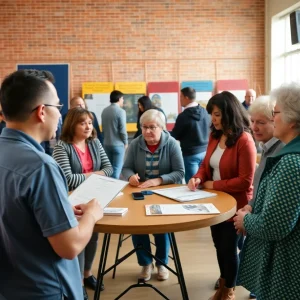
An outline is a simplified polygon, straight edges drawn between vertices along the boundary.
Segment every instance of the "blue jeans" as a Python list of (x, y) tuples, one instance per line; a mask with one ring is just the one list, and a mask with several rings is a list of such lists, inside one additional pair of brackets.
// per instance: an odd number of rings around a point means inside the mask
[(125, 149), (124, 145), (122, 146), (110, 146), (104, 145), (104, 149), (108, 157), (113, 168), (113, 172), (112, 177), (118, 179), (120, 178), (120, 176), (123, 164)]
[[(165, 264), (167, 265), (168, 263), (168, 258), (170, 247), (170, 242), (169, 237), (167, 233), (163, 234), (153, 234), (155, 240), (156, 250), (155, 256), (159, 259)], [(132, 239), (134, 247), (136, 247), (141, 244), (142, 244), (144, 248), (151, 252), (151, 248), (150, 239), (149, 235), (132, 235)], [(146, 266), (151, 264), (152, 262), (152, 256), (148, 253), (145, 251), (140, 249), (136, 252), (139, 265), (142, 266)], [(158, 261), (157, 260), (156, 265), (160, 265), (162, 264)]]
[(185, 177), (186, 185), (192, 177), (193, 176), (196, 174), (205, 156), (206, 152), (202, 152), (197, 154), (187, 156), (183, 156), (184, 163), (185, 169)]

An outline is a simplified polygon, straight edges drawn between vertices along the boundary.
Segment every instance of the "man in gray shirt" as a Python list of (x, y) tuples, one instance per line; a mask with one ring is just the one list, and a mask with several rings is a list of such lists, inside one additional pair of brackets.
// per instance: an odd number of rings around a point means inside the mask
[(119, 179), (122, 168), (125, 151), (128, 145), (128, 137), (126, 129), (126, 113), (124, 109), (122, 109), (124, 100), (122, 92), (115, 90), (110, 94), (110, 99), (111, 105), (105, 108), (102, 113), (101, 117), (102, 123), (102, 129), (104, 136), (104, 148), (107, 155), (113, 167), (113, 177)]

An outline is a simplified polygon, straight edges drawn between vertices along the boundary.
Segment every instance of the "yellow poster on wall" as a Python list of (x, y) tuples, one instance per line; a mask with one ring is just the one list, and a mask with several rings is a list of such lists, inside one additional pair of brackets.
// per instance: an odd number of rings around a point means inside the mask
[(84, 95), (89, 94), (110, 94), (113, 90), (113, 83), (111, 82), (86, 82), (82, 84), (82, 95), (84, 99)]
[(145, 94), (146, 92), (146, 82), (119, 82), (115, 83), (115, 90), (118, 90), (125, 94)]
[(146, 82), (119, 82), (115, 83), (115, 90), (117, 90), (121, 91), (124, 95), (124, 105), (123, 107), (126, 112), (126, 127), (128, 132), (133, 132), (137, 131), (136, 123), (137, 123), (138, 108), (137, 103), (138, 99), (146, 94)]
[(95, 113), (101, 129), (101, 115), (104, 108), (110, 105), (110, 94), (113, 90), (115, 85), (111, 82), (85, 82), (83, 83), (82, 84), (82, 96), (85, 101), (87, 105), (88, 110), (89, 110)]

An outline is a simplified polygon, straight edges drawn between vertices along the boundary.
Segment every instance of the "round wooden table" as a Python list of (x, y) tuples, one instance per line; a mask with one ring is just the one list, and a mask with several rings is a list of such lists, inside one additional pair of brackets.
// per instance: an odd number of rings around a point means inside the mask
[[(187, 203), (213, 203), (220, 212), (218, 215), (197, 215), (165, 216), (146, 216), (145, 209), (145, 204), (179, 204), (181, 203), (156, 194), (145, 196), (145, 200), (133, 200), (131, 193), (134, 192), (140, 192), (141, 189), (128, 186), (122, 191), (124, 194), (115, 198), (109, 205), (109, 207), (128, 207), (128, 213), (122, 217), (112, 216), (106, 216), (95, 225), (94, 231), (104, 233), (129, 234), (144, 234), (157, 233), (176, 232), (196, 229), (213, 225), (220, 223), (232, 217), (236, 211), (236, 202), (233, 197), (223, 192), (208, 190), (206, 190), (217, 194), (216, 197), (207, 198), (199, 200), (195, 200)], [(175, 184), (149, 188), (148, 190), (152, 190), (180, 186)]]
[[(124, 207), (128, 208), (127, 214), (123, 216), (104, 216), (101, 220), (96, 223), (94, 230), (96, 232), (104, 233), (104, 238), (99, 265), (96, 292), (95, 290), (94, 300), (100, 299), (100, 288), (103, 280), (103, 276), (138, 250), (142, 247), (134, 249), (118, 260), (118, 252), (115, 264), (106, 270), (105, 269), (111, 234), (146, 234), (169, 233), (170, 242), (176, 271), (165, 265), (171, 272), (177, 276), (181, 290), (183, 300), (189, 300), (188, 295), (183, 274), (178, 250), (174, 232), (190, 230), (206, 227), (220, 223), (229, 219), (236, 213), (236, 202), (234, 198), (226, 193), (212, 190), (206, 190), (217, 194), (217, 196), (189, 202), (187, 203), (212, 203), (220, 212), (220, 214), (208, 215), (176, 215), (170, 216), (166, 215), (158, 216), (146, 216), (145, 209), (145, 204), (179, 204), (181, 203), (156, 194), (145, 196), (145, 200), (133, 200), (131, 193), (143, 191), (142, 189), (128, 186), (123, 189), (123, 195), (116, 197), (109, 205), (109, 207)], [(115, 299), (120, 298), (132, 288), (142, 286), (150, 287), (157, 291), (163, 298), (168, 299), (168, 298), (151, 285), (139, 283), (130, 287)], [(175, 184), (156, 187), (152, 187), (145, 190), (152, 190), (180, 186)]]

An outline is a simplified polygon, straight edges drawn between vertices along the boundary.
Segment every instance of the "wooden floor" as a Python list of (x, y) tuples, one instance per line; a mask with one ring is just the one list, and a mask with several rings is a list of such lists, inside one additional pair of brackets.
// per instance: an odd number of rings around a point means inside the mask
[[(176, 237), (187, 288), (190, 300), (207, 300), (213, 293), (213, 287), (215, 282), (219, 275), (215, 251), (211, 238), (209, 227), (205, 229), (176, 233)], [(112, 271), (104, 277), (105, 291), (101, 293), (101, 300), (110, 300), (114, 299), (130, 285), (137, 282), (137, 275), (140, 271), (135, 254), (117, 267), (116, 279), (112, 279)], [(160, 282), (156, 280), (156, 273), (154, 273), (149, 283), (154, 285), (170, 299), (175, 300), (182, 299), (176, 275), (170, 274), (170, 278), (166, 281)], [(152, 299), (150, 300), (163, 299), (155, 291), (149, 288), (137, 288), (131, 290), (124, 296), (120, 299), (125, 300)], [(118, 235), (112, 235), (109, 252), (107, 266), (111, 266), (115, 258)], [(100, 240), (96, 257), (93, 267), (93, 273), (96, 277), (103, 237), (101, 233), (98, 240)], [(237, 287), (236, 292), (236, 300), (248, 300), (249, 292), (241, 287)], [(132, 249), (131, 238), (123, 243), (120, 254), (121, 255), (125, 254)], [(90, 300), (93, 299), (93, 290), (88, 290)], [(175, 267), (171, 259), (169, 265)]]

